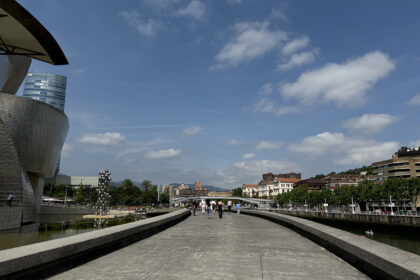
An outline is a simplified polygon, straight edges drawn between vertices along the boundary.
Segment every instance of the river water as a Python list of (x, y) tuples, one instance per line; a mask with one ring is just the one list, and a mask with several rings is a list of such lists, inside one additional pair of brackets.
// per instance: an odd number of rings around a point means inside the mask
[[(382, 225), (375, 225), (364, 223), (358, 223), (343, 221), (310, 218), (306, 217), (300, 217), (307, 219), (356, 234), (364, 236), (367, 238), (396, 247), (400, 249), (420, 255), (420, 228), (414, 228), (402, 226)], [(368, 230), (373, 230), (373, 235), (365, 234)]]
[[(90, 231), (95, 230), (95, 224), (93, 219), (84, 219), (80, 216), (75, 215), (69, 216), (64, 216), (53, 215), (49, 216), (42, 216), (40, 223), (34, 223), (22, 226), (21, 228), (7, 231), (0, 231), (0, 250), (2, 250), (45, 241), (55, 239), (66, 237)], [(108, 221), (106, 227), (108, 227), (123, 224), (135, 221), (146, 217), (136, 216), (131, 216), (113, 219)]]

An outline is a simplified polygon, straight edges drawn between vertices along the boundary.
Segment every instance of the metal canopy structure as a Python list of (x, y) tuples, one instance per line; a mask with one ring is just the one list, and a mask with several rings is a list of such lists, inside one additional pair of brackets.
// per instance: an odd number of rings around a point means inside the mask
[(69, 64), (63, 52), (58, 44), (53, 37), (41, 23), (24, 8), (20, 4), (13, 0), (0, 0), (0, 50), (2, 55), (22, 55), (26, 56), (55, 65), (62, 65)]

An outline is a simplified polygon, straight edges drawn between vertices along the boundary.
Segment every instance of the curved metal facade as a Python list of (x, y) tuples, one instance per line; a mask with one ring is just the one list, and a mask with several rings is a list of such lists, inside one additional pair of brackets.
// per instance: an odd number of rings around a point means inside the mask
[(0, 206), (6, 206), (7, 195), (14, 194), (13, 207), (18, 214), (12, 216), (19, 216), (22, 222), (36, 221), (40, 207), (44, 182), (43, 178), (52, 176), (61, 152), (69, 127), (68, 119), (62, 111), (50, 105), (23, 97), (0, 93)]

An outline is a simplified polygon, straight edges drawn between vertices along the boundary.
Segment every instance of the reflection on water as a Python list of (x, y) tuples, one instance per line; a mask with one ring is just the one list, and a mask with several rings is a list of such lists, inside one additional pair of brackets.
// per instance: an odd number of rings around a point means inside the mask
[[(310, 220), (353, 233), (358, 235), (362, 235), (370, 239), (396, 247), (400, 249), (414, 253), (420, 256), (420, 228), (412, 228), (401, 226), (379, 225), (375, 225), (364, 223), (356, 223), (352, 222), (338, 221), (319, 219), (311, 219)], [(365, 234), (368, 230), (373, 230), (373, 235)]]
[(53, 215), (45, 215), (40, 217), (40, 222), (25, 225), (18, 229), (4, 231), (0, 231), (0, 250), (41, 242), (49, 240), (61, 238), (102, 228), (128, 223), (141, 219), (146, 217), (138, 215), (117, 218), (95, 223), (95, 220), (91, 219), (83, 219), (82, 216), (74, 215), (65, 216)]

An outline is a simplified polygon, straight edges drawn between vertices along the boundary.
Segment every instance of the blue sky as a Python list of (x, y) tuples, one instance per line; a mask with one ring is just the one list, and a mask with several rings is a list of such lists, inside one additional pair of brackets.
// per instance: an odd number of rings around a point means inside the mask
[(96, 175), (99, 170), (110, 168), (114, 180), (130, 178), (136, 181), (146, 179), (162, 185), (173, 182), (188, 183), (196, 180), (222, 187), (231, 188), (246, 183), (257, 183), (262, 172), (302, 172), (304, 177), (368, 165), (375, 161), (387, 159), (401, 146), (420, 146), (419, 110), (420, 106), (420, 38), (418, 34), (420, 1), (405, 1), (404, 6), (394, 1), (299, 1), (213, 0), (64, 1), (46, 0), (34, 1), (20, 0), (21, 4), (36, 17), (55, 37), (70, 62), (69, 66), (53, 66), (33, 60), (30, 70), (67, 75), (68, 81), (65, 110), (70, 122), (70, 128), (62, 155), (61, 172), (69, 175), (80, 176)]

